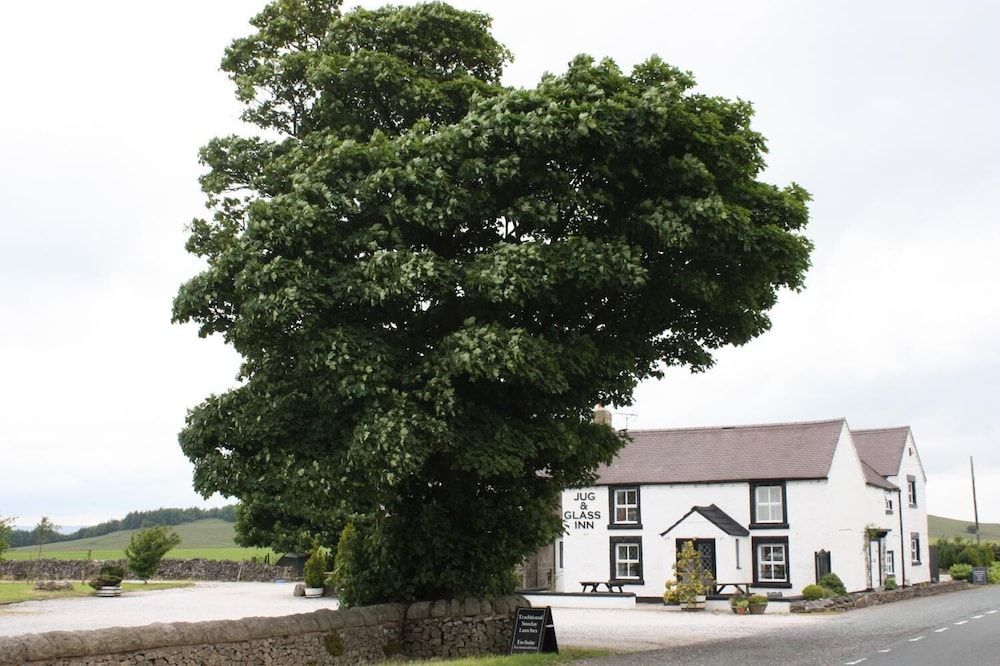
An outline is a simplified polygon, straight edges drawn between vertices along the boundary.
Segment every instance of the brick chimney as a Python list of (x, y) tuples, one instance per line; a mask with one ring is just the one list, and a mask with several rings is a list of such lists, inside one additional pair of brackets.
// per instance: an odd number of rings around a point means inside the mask
[(593, 422), (597, 424), (604, 424), (610, 427), (612, 426), (612, 412), (602, 404), (598, 404), (593, 411)]

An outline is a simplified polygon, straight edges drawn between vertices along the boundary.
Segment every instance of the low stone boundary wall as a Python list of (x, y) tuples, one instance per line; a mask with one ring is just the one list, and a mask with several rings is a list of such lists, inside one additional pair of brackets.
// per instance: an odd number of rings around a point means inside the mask
[[(167, 580), (194, 580), (268, 582), (278, 579), (289, 579), (295, 577), (292, 567), (281, 567), (250, 562), (244, 562), (198, 559), (164, 559), (154, 579)], [(84, 580), (95, 577), (103, 561), (42, 559), (34, 560), (0, 561), (0, 578), (17, 580), (40, 579), (69, 580)], [(120, 565), (128, 571), (127, 560), (110, 560), (109, 562)], [(129, 572), (126, 577), (135, 577)]]
[(930, 596), (966, 589), (970, 587), (969, 583), (962, 581), (948, 581), (939, 583), (919, 584), (890, 591), (860, 592), (833, 598), (810, 601), (792, 601), (790, 611), (794, 613), (805, 613), (834, 610), (850, 610), (921, 597)]
[(523, 597), (514, 596), (491, 600), (473, 599), (402, 604), (388, 604), (336, 611), (323, 609), (310, 613), (272, 618), (257, 617), (214, 622), (156, 624), (140, 627), (34, 634), (0, 639), (0, 661), (1, 665), (24, 664), (34, 666), (95, 666), (156, 663), (164, 665), (215, 664), (243, 664), (276, 666), (310, 664), (334, 665), (379, 662), (398, 657), (442, 658), (505, 653), (510, 639), (515, 607), (530, 605)]

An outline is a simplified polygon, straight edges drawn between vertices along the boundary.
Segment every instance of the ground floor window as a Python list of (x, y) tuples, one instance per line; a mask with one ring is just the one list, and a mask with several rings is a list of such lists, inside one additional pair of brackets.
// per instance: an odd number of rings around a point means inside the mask
[(887, 550), (885, 556), (885, 572), (884, 572), (886, 576), (895, 576), (895, 564), (894, 551), (890, 550)]
[(789, 577), (788, 566), (788, 537), (759, 537), (753, 539), (754, 571), (754, 584), (760, 586), (772, 586), (783, 587), (788, 586)]
[(610, 539), (611, 579), (638, 584), (642, 584), (643, 580), (642, 553), (642, 546), (641, 539), (633, 537), (615, 537)]
[(920, 537), (919, 533), (911, 533), (911, 558), (912, 564), (921, 564), (921, 554)]

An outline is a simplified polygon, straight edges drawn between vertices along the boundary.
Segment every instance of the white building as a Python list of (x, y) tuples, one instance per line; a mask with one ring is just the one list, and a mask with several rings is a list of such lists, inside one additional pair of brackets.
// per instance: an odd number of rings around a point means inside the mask
[(565, 535), (557, 545), (556, 591), (579, 592), (584, 581), (612, 582), (640, 598), (661, 599), (665, 580), (672, 578), (675, 555), (684, 541), (694, 541), (721, 594), (731, 593), (737, 585), (753, 592), (794, 597), (828, 570), (838, 574), (849, 591), (879, 587), (890, 574), (905, 585), (929, 581), (925, 477), (909, 427), (852, 432), (843, 418), (828, 421), (727, 427), (635, 431), (611, 465), (601, 468), (596, 486), (564, 491), (562, 505)]

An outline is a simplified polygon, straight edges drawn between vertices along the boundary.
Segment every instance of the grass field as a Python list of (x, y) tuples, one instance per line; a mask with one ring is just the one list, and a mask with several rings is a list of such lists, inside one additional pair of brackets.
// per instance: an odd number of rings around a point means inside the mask
[[(44, 591), (34, 590), (34, 583), (0, 581), (0, 604), (16, 603), (24, 601), (53, 599), (93, 595), (95, 590), (88, 585), (74, 582), (72, 591)], [(122, 591), (151, 591), (191, 586), (193, 583), (179, 582), (172, 582), (168, 583), (122, 583)]]
[[(201, 558), (219, 560), (263, 559), (269, 553), (273, 563), (277, 559), (274, 553), (268, 549), (238, 547), (234, 541), (234, 524), (218, 519), (205, 519), (171, 527), (181, 538), (181, 544), (167, 554), (167, 558), (182, 559)], [(97, 537), (45, 544), (42, 549), (42, 557), (62, 559), (87, 559), (89, 550), (91, 559), (117, 559), (124, 556), (123, 552), (135, 530), (124, 530)], [(14, 560), (33, 559), (38, 557), (38, 546), (27, 546), (6, 551), (3, 557)]]
[[(951, 519), (932, 515), (928, 515), (928, 526), (930, 539), (961, 537), (967, 539), (974, 539), (975, 535), (966, 530), (973, 521)], [(980, 530), (981, 536), (984, 540), (1000, 542), (1000, 524), (994, 523), (980, 523)]]

